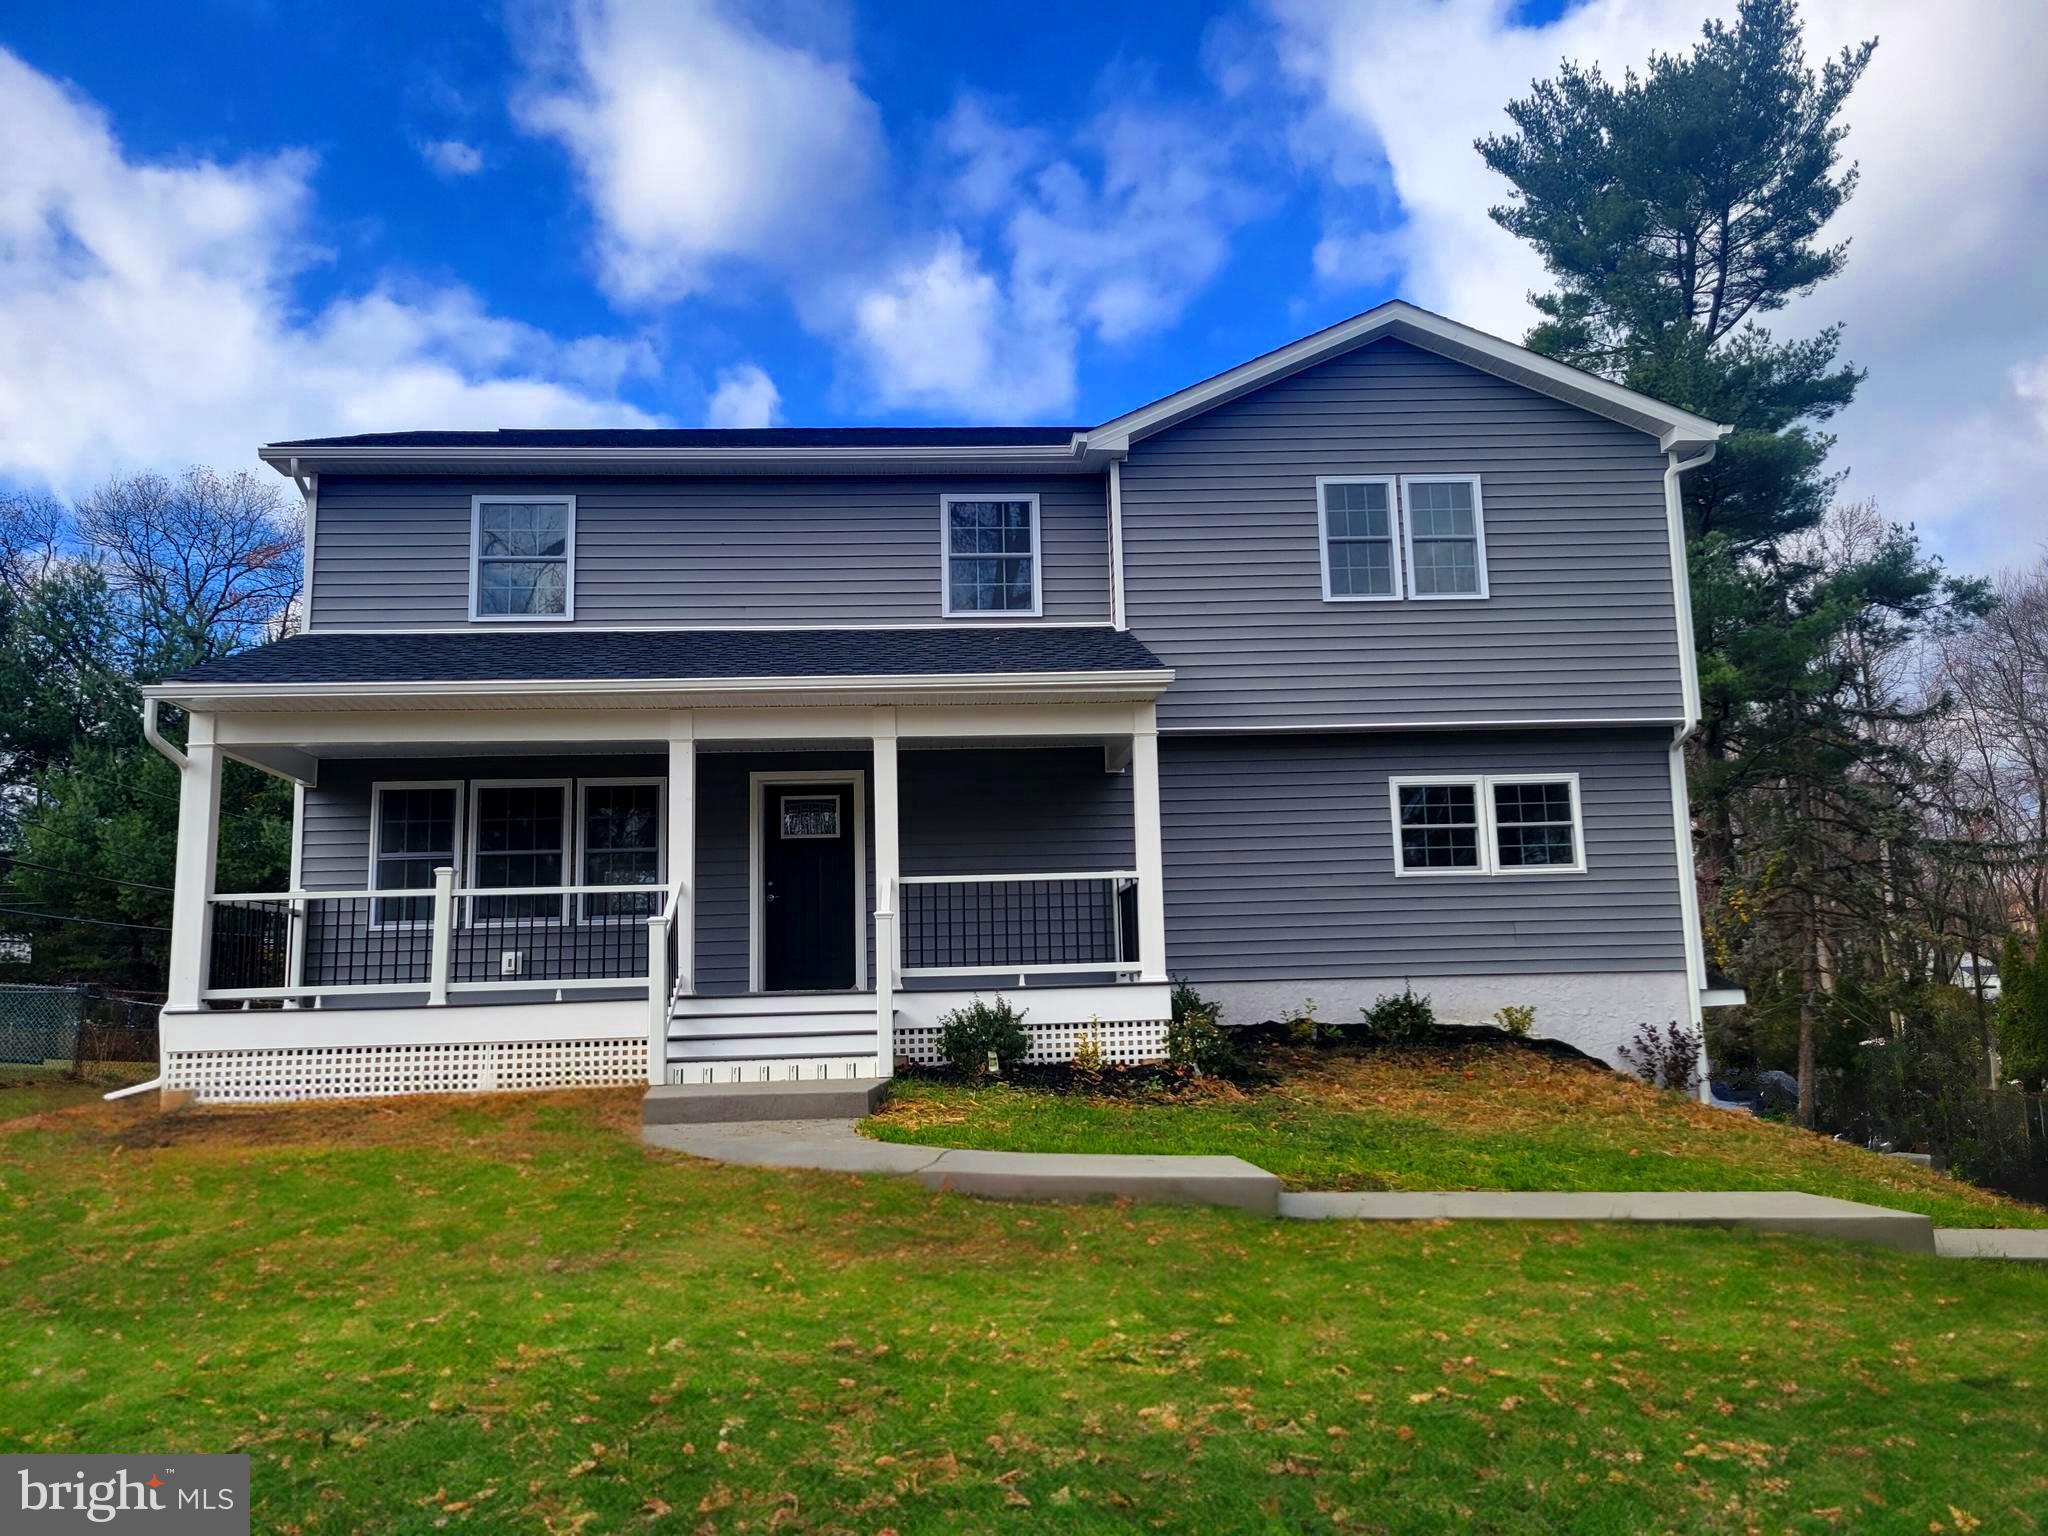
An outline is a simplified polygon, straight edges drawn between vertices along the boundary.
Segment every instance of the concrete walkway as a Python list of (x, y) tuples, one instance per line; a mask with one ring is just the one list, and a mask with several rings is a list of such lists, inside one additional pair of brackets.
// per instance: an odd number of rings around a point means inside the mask
[(1922, 1215), (1798, 1192), (1284, 1192), (1280, 1178), (1237, 1157), (986, 1152), (883, 1142), (860, 1135), (854, 1119), (836, 1117), (645, 1124), (641, 1133), (646, 1144), (733, 1165), (907, 1176), (932, 1189), (999, 1199), (1071, 1200), (1104, 1197), (1159, 1203), (1219, 1205), (1287, 1219), (1403, 1221), (1478, 1220), (1659, 1223), (1806, 1235), (1960, 1258), (1996, 1258), (2048, 1262), (2048, 1232), (2011, 1229), (1937, 1229)]

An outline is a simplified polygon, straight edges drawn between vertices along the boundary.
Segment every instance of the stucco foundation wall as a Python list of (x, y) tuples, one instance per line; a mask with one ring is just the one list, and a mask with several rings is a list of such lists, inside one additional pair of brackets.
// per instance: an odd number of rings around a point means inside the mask
[(1536, 1008), (1534, 1035), (1563, 1041), (1611, 1065), (1620, 1066), (1619, 1048), (1633, 1038), (1638, 1024), (1649, 1023), (1661, 1029), (1668, 1022), (1694, 1023), (1695, 1011), (1685, 973), (1612, 973), (1302, 979), (1202, 983), (1197, 990), (1222, 1006), (1225, 1025), (1247, 1025), (1278, 1019), (1296, 1011), (1307, 997), (1315, 1001), (1319, 1018), (1336, 1023), (1356, 1023), (1361, 1009), (1407, 985), (1430, 999), (1441, 1024), (1483, 1025), (1505, 1004), (1523, 1004)]

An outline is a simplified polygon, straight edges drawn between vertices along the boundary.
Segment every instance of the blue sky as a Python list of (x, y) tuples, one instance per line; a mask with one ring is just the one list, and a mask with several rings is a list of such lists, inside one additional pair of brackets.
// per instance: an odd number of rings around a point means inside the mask
[[(0, 479), (76, 490), (119, 468), (201, 461), (242, 468), (265, 438), (419, 426), (1099, 420), (1398, 293), (1512, 338), (1541, 270), (1484, 216), (1499, 191), (1469, 148), (1510, 96), (1565, 54), (1618, 66), (1690, 41), (1710, 0), (1382, 0), (1371, 6), (1271, 0), (1229, 5), (1034, 5), (521, 1), (508, 7), (238, 4), (47, 6), (0, 17), (0, 139), (28, 150), (0, 158)], [(2016, 255), (2048, 232), (2048, 119), (2023, 75), (2048, 38), (2048, 8), (1983, 0), (1946, 26), (1887, 0), (1811, 0), (1814, 49), (1880, 34), (1879, 60), (1850, 114), (1865, 187), (1842, 224), (1857, 242), (1850, 276), (1774, 323), (1792, 334), (1838, 319), (1873, 382), (1842, 428), (1851, 486), (1973, 568), (2025, 556), (2048, 529), (2034, 487), (2048, 462), (2048, 296)]]

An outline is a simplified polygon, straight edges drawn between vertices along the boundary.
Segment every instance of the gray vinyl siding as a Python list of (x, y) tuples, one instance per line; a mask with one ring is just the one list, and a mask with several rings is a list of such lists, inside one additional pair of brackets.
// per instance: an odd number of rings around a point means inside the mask
[[(1466, 975), (1680, 970), (1685, 963), (1666, 731), (1585, 730), (1538, 733), (1339, 734), (1167, 739), (1161, 743), (1162, 819), (1169, 966), (1174, 974), (1201, 981)], [(1582, 875), (1395, 877), (1389, 776), (1469, 772), (1578, 772), (1588, 870)]]
[[(1193, 729), (1554, 719), (1674, 720), (1683, 708), (1663, 480), (1666, 463), (1652, 437), (1400, 342), (1381, 341), (1273, 384), (1135, 445), (1121, 473), (1127, 611), (1132, 631), (1179, 675), (1159, 705), (1163, 729)], [(1476, 472), (1481, 478), (1490, 596), (1482, 601), (1323, 602), (1315, 480), (1317, 476)]]
[(1099, 622), (1110, 618), (1106, 484), (1099, 476), (1056, 477), (659, 479), (629, 476), (541, 481), (327, 476), (319, 484), (311, 618), (316, 629), (468, 626), (472, 496), (480, 494), (573, 494), (576, 498), (575, 623), (582, 625), (883, 625), (941, 621), (941, 493), (984, 490), (1036, 493), (1040, 498), (1041, 603), (1045, 622)]
[[(902, 868), (908, 874), (1008, 874), (1129, 868), (1133, 858), (1129, 776), (1106, 774), (1099, 746), (1026, 749), (902, 750), (899, 757)], [(863, 913), (874, 910), (871, 753), (844, 750), (827, 752), (702, 752), (697, 761), (697, 867), (694, 881), (697, 988), (702, 993), (744, 993), (749, 986), (749, 786), (751, 773), (797, 775), (857, 769), (867, 776), (865, 832), (869, 847)], [(321, 786), (306, 792), (302, 870), (304, 889), (367, 889), (372, 785), (377, 782), (532, 778), (666, 777), (666, 758), (596, 754), (545, 757), (408, 758), (383, 761), (332, 761), (324, 765)], [(874, 975), (872, 924), (867, 923), (868, 976)], [(393, 937), (391, 945), (417, 947), (414, 939)]]

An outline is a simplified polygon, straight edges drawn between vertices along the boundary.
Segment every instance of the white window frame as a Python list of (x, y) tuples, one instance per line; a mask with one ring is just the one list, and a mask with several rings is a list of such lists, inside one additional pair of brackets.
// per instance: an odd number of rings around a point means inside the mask
[[(939, 549), (942, 617), (995, 621), (1021, 617), (1040, 618), (1043, 611), (1043, 563), (1040, 496), (1037, 492), (991, 491), (944, 492), (940, 497)], [(953, 503), (977, 501), (1023, 502), (1028, 504), (1031, 535), (1032, 603), (1029, 610), (1005, 609), (955, 609), (951, 596), (950, 571), (950, 514)]]
[[(1481, 480), (1479, 474), (1405, 474), (1400, 476), (1400, 516), (1403, 565), (1406, 576), (1406, 597), (1413, 601), (1463, 601), (1486, 600), (1490, 595)], [(1440, 593), (1422, 594), (1414, 590), (1413, 573), (1415, 569), (1413, 523), (1409, 503), (1409, 487), (1424, 484), (1468, 484), (1472, 493), (1477, 590), (1470, 593)]]
[[(1401, 500), (1398, 477), (1391, 474), (1336, 474), (1316, 476), (1317, 527), (1323, 601), (1328, 602), (1389, 602), (1402, 600), (1405, 578), (1405, 566), (1401, 528)], [(1388, 542), (1393, 581), (1387, 593), (1334, 593), (1332, 582), (1327, 497), (1327, 486), (1377, 483), (1386, 488), (1389, 517)]]
[[(574, 879), (565, 883), (580, 885), (597, 883), (586, 879), (587, 871), (584, 862), (590, 850), (587, 845), (587, 791), (593, 787), (629, 787), (653, 785), (658, 791), (657, 874), (656, 884), (646, 888), (658, 895), (665, 892), (669, 879), (667, 865), (668, 823), (668, 781), (664, 776), (632, 776), (580, 778), (576, 780), (575, 819), (571, 840), (575, 855)], [(576, 898), (577, 921), (582, 924), (603, 925), (646, 921), (645, 917), (626, 914), (593, 917), (587, 912), (588, 895)]]
[[(365, 890), (374, 892), (382, 889), (377, 880), (382, 814), (382, 797), (385, 790), (444, 789), (454, 792), (452, 828), (454, 845), (449, 851), (449, 862), (456, 872), (456, 885), (461, 884), (465, 820), (466, 781), (459, 779), (425, 781), (372, 781)], [(431, 926), (431, 920), (377, 921), (378, 897), (370, 899), (368, 930), (374, 932), (411, 931)], [(431, 885), (419, 894), (431, 903), (433, 890)]]
[(490, 899), (490, 889), (476, 885), (482, 791), (494, 788), (556, 789), (561, 793), (563, 809), (562, 886), (577, 883), (570, 878), (575, 870), (576, 825), (574, 821), (575, 799), (571, 792), (573, 781), (568, 778), (481, 778), (470, 780), (470, 819), (468, 828), (467, 867), (468, 879), (457, 883), (471, 892), (464, 910), (469, 920), (465, 926), (488, 928), (528, 922), (565, 924), (569, 903), (566, 897), (559, 901), (556, 917), (482, 919), (475, 917), (474, 908), (478, 899)]
[[(576, 497), (572, 494), (488, 494), (472, 496), (471, 536), (469, 564), (469, 620), (483, 623), (556, 623), (573, 621), (575, 612), (577, 524)], [(481, 508), (485, 503), (565, 506), (567, 513), (565, 555), (565, 607), (559, 614), (485, 614), (479, 610), (481, 553)]]
[[(1522, 772), (1390, 775), (1388, 783), (1394, 871), (1397, 878), (1473, 877), (1477, 876), (1514, 878), (1585, 874), (1588, 868), (1584, 818), (1579, 779), (1577, 772), (1526, 771)], [(1473, 787), (1477, 819), (1478, 863), (1464, 868), (1408, 868), (1403, 861), (1400, 793), (1403, 788), (1434, 785), (1463, 785)], [(1569, 787), (1575, 860), (1572, 864), (1505, 866), (1500, 861), (1494, 794), (1496, 785), (1564, 783)]]

